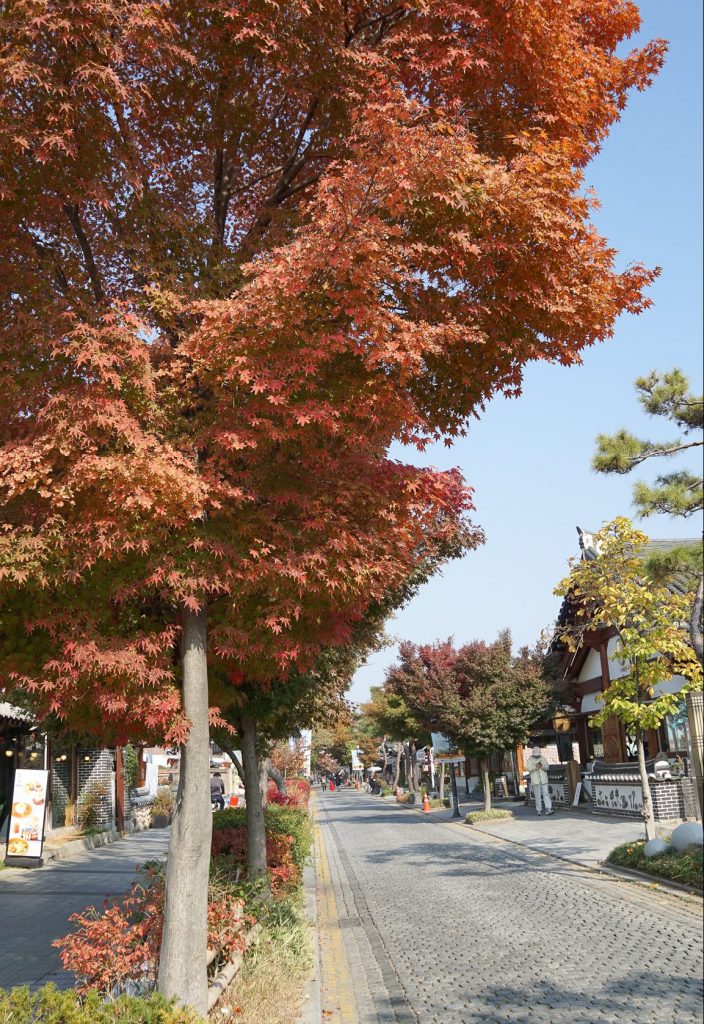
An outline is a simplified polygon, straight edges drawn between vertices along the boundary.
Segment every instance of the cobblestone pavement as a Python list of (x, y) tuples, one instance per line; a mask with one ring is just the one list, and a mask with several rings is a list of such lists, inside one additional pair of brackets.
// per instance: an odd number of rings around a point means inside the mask
[(107, 846), (79, 854), (69, 859), (52, 861), (40, 869), (7, 869), (0, 872), (0, 987), (7, 988), (23, 985), (35, 988), (51, 980), (61, 988), (72, 985), (72, 975), (62, 970), (57, 950), (52, 947), (52, 941), (68, 933), (72, 927), (68, 920), (70, 915), (91, 905), (100, 908), (105, 897), (124, 895), (134, 879), (137, 865), (151, 859), (165, 859), (168, 845), (168, 829), (141, 832)]
[(316, 802), (318, 900), (323, 1020), (336, 1024), (499, 1024), (700, 1024), (702, 1008), (702, 904), (612, 878), (471, 831), (462, 824), (442, 823), (356, 792), (319, 793)]

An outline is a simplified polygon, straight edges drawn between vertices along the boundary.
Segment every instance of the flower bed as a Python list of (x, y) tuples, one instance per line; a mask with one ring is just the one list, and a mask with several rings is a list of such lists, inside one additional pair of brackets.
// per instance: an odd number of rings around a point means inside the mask
[(635, 842), (624, 844), (614, 849), (607, 858), (608, 863), (640, 871), (664, 879), (691, 886), (699, 890), (703, 887), (704, 869), (704, 855), (701, 849), (688, 850), (678, 854), (675, 850), (669, 850), (661, 855), (647, 860), (643, 852), (645, 841), (640, 840)]

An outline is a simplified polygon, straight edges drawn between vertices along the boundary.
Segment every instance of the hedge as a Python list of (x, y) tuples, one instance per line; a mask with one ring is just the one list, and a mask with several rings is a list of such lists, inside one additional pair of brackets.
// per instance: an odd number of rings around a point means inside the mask
[(97, 993), (91, 992), (81, 1000), (74, 990), (63, 991), (50, 984), (33, 993), (27, 987), (15, 988), (10, 992), (0, 989), (0, 1021), (8, 1021), (12, 1024), (196, 1024), (203, 1019), (192, 1011), (178, 1007), (157, 994), (144, 998), (122, 996), (113, 1002), (103, 1003)]
[[(302, 870), (311, 852), (313, 837), (311, 820), (308, 813), (298, 808), (269, 804), (265, 810), (266, 831), (272, 834), (292, 835), (294, 841), (292, 852), (294, 862)], [(213, 826), (214, 830), (246, 827), (246, 808), (227, 808), (213, 814)]]

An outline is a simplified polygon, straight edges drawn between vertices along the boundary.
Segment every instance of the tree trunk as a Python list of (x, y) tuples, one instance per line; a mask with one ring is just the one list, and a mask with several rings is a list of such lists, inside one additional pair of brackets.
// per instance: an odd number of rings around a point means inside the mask
[(403, 749), (401, 744), (397, 743), (396, 757), (395, 772), (393, 784), (394, 791), (398, 787), (399, 783), (401, 768), (401, 760)]
[(384, 736), (382, 740), (383, 771), (383, 776), (386, 781), (388, 778), (388, 766), (389, 760), (388, 755), (388, 751), (386, 743), (386, 736)]
[(267, 868), (266, 851), (266, 837), (264, 811), (260, 785), (260, 775), (256, 744), (256, 729), (253, 721), (247, 714), (241, 714), (242, 746), (246, 807), (248, 866), (249, 877), (253, 877), (266, 873)]
[(643, 810), (642, 812), (645, 824), (646, 841), (656, 837), (656, 831), (652, 799), (645, 761), (645, 753), (643, 739), (643, 732), (641, 726), (636, 726), (636, 739), (638, 758), (638, 762), (641, 780), (643, 796)]
[(413, 779), (411, 769), (410, 745), (404, 742), (404, 764), (405, 782), (410, 794), (414, 793), (413, 784)]
[(410, 748), (410, 761), (412, 778), (413, 782), (411, 791), (417, 794), (419, 789), (419, 770), (417, 762), (417, 749), (415, 741), (412, 741)]
[(224, 743), (218, 735), (217, 742), (221, 748), (230, 758), (241, 781), (244, 782), (244, 769), (234, 749)]
[(491, 805), (492, 797), (490, 785), (489, 770), (489, 762), (485, 759), (481, 759), (481, 766), (482, 780), (484, 795), (484, 810), (487, 811), (491, 810)]
[(187, 740), (181, 747), (180, 774), (168, 852), (163, 933), (159, 963), (158, 988), (162, 994), (205, 1015), (207, 1008), (207, 910), (212, 818), (209, 785), (210, 748), (209, 740), (207, 656), (206, 652), (207, 622), (205, 608), (197, 612), (181, 606), (181, 651), (183, 710), (191, 724)]
[(704, 639), (703, 632), (702, 615), (704, 603), (704, 576), (700, 575), (698, 586), (692, 605), (691, 610), (689, 628), (692, 645), (696, 655), (702, 665), (704, 665)]
[(273, 765), (269, 759), (266, 759), (266, 765), (268, 778), (272, 779), (276, 784), (278, 791), (280, 795), (286, 795), (286, 788), (284, 778), (278, 770)]
[(258, 762), (259, 768), (259, 787), (261, 795), (263, 809), (268, 805), (268, 782), (269, 778), (268, 761), (265, 757), (260, 757)]

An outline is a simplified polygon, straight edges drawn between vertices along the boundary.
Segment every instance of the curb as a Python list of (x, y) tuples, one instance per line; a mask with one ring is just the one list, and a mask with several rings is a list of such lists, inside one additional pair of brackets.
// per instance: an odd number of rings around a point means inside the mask
[(612, 865), (605, 862), (601, 862), (598, 870), (617, 877), (626, 878), (647, 883), (649, 887), (661, 888), (675, 895), (679, 894), (693, 896), (700, 900), (704, 899), (701, 890), (673, 880), (666, 879), (630, 868)]
[(42, 853), (45, 863), (67, 859), (78, 853), (95, 849), (111, 844), (123, 838), (124, 834), (113, 830), (92, 836), (81, 837), (66, 843), (54, 849), (49, 848)]
[(305, 865), (303, 872), (304, 900), (305, 912), (311, 926), (314, 964), (304, 990), (304, 1001), (299, 1012), (298, 1020), (299, 1024), (320, 1024), (321, 1018), (320, 979), (320, 965), (318, 931), (316, 889), (315, 852), (311, 852), (312, 863)]
[[(54, 848), (44, 846), (42, 853), (43, 867), (53, 862), (69, 859), (78, 854), (111, 844), (126, 837), (129, 833), (121, 833), (113, 830), (91, 836), (80, 837)], [(37, 868), (29, 869), (17, 866), (10, 866), (4, 869), (4, 873), (16, 872), (20, 873)]]
[[(702, 900), (702, 893), (691, 887), (631, 869), (613, 867), (605, 862), (598, 862), (598, 866), (570, 859), (554, 853), (536, 849), (523, 842), (489, 832), (481, 827), (482, 823), (471, 825), (462, 818), (439, 819), (435, 818), (436, 823), (448, 825), (461, 824), (489, 838), (505, 842), (537, 855), (545, 856), (559, 861), (577, 870), (585, 870), (595, 874), (609, 875), (615, 878), (658, 889), (680, 898), (694, 897), (698, 900)], [(398, 804), (396, 805), (408, 810), (419, 812), (420, 808), (415, 805)], [(434, 808), (435, 811), (448, 810), (447, 808)], [(429, 821), (433, 818), (428, 815)], [(507, 822), (511, 819), (502, 819)]]
[(629, 869), (615, 869), (603, 862), (598, 862), (597, 866), (564, 857), (558, 854), (536, 849), (522, 842), (503, 836), (497, 836), (483, 829), (478, 825), (470, 826), (476, 831), (490, 838), (516, 846), (533, 854), (550, 858), (561, 862), (576, 870), (582, 870), (598, 875), (608, 875), (616, 879), (662, 890), (678, 898), (697, 897), (701, 900), (701, 894), (686, 886)]

